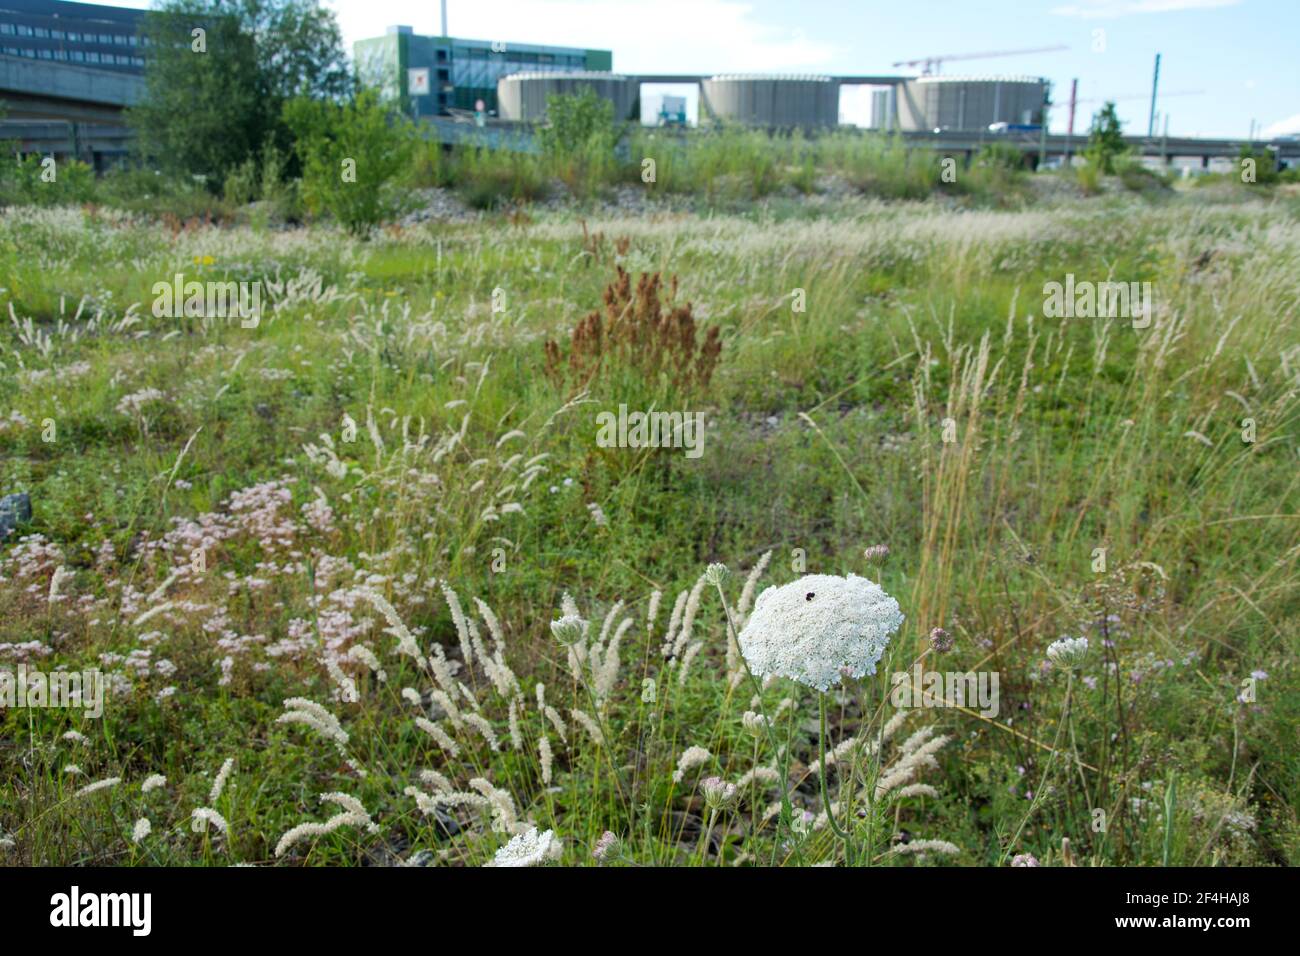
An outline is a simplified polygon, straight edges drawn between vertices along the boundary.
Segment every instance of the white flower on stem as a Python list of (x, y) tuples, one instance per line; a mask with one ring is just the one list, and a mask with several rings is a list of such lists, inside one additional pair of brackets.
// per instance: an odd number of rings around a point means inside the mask
[(540, 833), (536, 827), (532, 827), (527, 832), (516, 835), (506, 844), (497, 850), (493, 860), (486, 866), (495, 867), (527, 867), (544, 863), (558, 845), (554, 832), (549, 830)]
[(846, 577), (827, 575), (809, 575), (783, 586), (766, 588), (759, 596), (753, 611), (739, 637), (740, 648), (752, 672), (761, 678), (773, 675), (792, 679), (823, 692), (847, 675), (855, 678), (875, 674), (877, 665), (891, 637), (904, 621), (898, 602), (872, 581), (852, 574)]
[(1077, 638), (1066, 638), (1058, 640), (1049, 645), (1046, 651), (1047, 658), (1055, 664), (1065, 667), (1069, 667), (1082, 663), (1088, 652), (1088, 640), (1084, 637)]

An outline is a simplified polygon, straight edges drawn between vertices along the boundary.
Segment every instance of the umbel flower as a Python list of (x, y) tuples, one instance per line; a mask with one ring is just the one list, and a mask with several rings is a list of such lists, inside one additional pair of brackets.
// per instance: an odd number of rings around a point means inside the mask
[(535, 826), (526, 831), (515, 836), (497, 851), (492, 862), (485, 864), (490, 867), (525, 867), (538, 865), (559, 850), (559, 843), (551, 829), (540, 833)]
[(852, 574), (845, 577), (829, 575), (808, 575), (785, 585), (765, 589), (759, 596), (753, 612), (739, 636), (740, 649), (752, 672), (759, 677), (774, 675), (789, 678), (824, 692), (847, 675), (855, 678), (875, 674), (877, 665), (892, 635), (905, 620), (897, 602), (872, 581)]
[(1086, 656), (1088, 648), (1087, 638), (1082, 637), (1078, 638), (1066, 638), (1058, 640), (1049, 645), (1046, 651), (1046, 657), (1055, 664), (1066, 667), (1081, 663)]

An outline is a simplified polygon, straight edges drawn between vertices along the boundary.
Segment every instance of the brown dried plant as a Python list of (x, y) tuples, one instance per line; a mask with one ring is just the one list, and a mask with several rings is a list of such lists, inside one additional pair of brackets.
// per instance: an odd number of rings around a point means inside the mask
[(676, 306), (677, 278), (671, 276), (667, 304), (661, 302), (662, 274), (641, 273), (634, 290), (630, 275), (619, 265), (616, 277), (603, 292), (604, 308), (590, 312), (574, 328), (566, 356), (558, 343), (549, 339), (544, 343), (546, 372), (551, 381), (562, 387), (567, 383), (587, 387), (601, 375), (632, 371), (653, 387), (665, 381), (680, 393), (693, 393), (707, 388), (720, 359), (722, 344), (718, 327), (710, 327), (700, 338), (690, 302)]

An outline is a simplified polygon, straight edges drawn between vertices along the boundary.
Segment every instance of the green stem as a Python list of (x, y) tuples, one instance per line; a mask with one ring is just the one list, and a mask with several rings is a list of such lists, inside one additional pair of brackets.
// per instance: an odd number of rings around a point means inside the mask
[(826, 706), (826, 696), (823, 692), (819, 694), (820, 724), (819, 728), (820, 786), (824, 809), (829, 824), (834, 834), (842, 840), (845, 846), (846, 862), (852, 851), (851, 835), (836, 822), (828, 792), (826, 781), (828, 770), (826, 759), (825, 741), (827, 733)]

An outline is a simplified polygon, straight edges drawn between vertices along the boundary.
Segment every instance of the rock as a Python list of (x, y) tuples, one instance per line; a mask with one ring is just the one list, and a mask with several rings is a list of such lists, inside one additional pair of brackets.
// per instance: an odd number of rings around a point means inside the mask
[(4, 540), (21, 525), (31, 521), (32, 517), (32, 509), (29, 493), (18, 493), (0, 497), (0, 540)]

